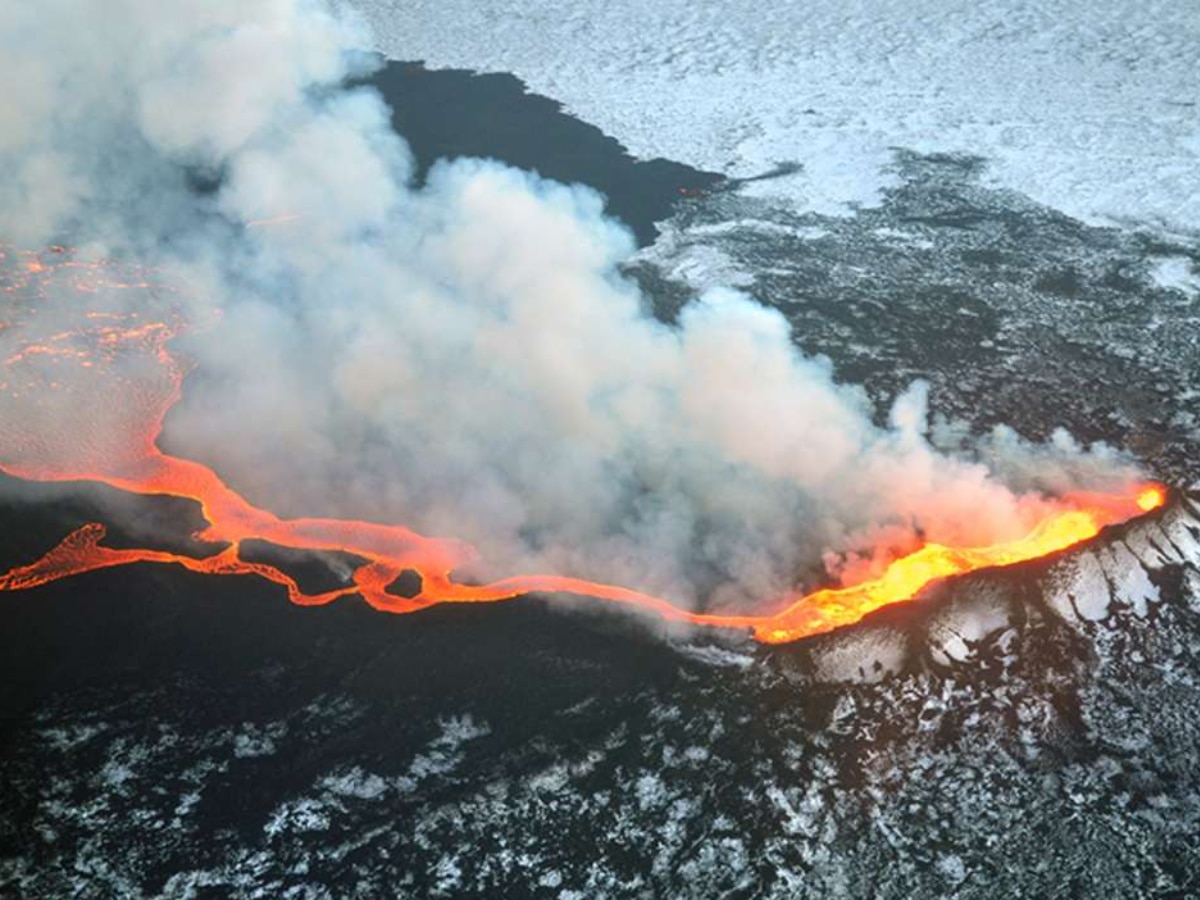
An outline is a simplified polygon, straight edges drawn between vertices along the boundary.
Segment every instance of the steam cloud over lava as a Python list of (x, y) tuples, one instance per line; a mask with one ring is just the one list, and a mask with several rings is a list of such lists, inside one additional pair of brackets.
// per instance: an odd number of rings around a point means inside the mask
[[(695, 299), (669, 327), (616, 267), (633, 250), (628, 232), (602, 215), (599, 196), (479, 160), (441, 164), (415, 189), (408, 151), (375, 92), (341, 87), (361, 70), (365, 37), (351, 18), (308, 0), (55, 1), (0, 10), (0, 78), (25, 89), (0, 93), (0, 239), (10, 242), (0, 269), (7, 307), (0, 319), (0, 469), (27, 480), (98, 480), (135, 493), (172, 493), (201, 500), (212, 529), (204, 536), (231, 549), (189, 567), (286, 579), (273, 569), (239, 561), (237, 543), (251, 537), (308, 550), (345, 549), (368, 560), (348, 591), (297, 600), (319, 603), (350, 592), (398, 612), (435, 600), (489, 600), (535, 590), (566, 590), (649, 606), (668, 616), (700, 608), (728, 615), (709, 624), (766, 625), (742, 614), (769, 612), (825, 575), (856, 584), (923, 543), (979, 548), (1036, 538), (1018, 554), (969, 551), (918, 573), (927, 578), (1056, 550), (1136, 511), (1135, 469), (1108, 448), (1082, 449), (1064, 434), (1036, 447), (1003, 429), (976, 441), (946, 422), (930, 428), (922, 384), (902, 394), (881, 426), (865, 393), (835, 381), (830, 364), (798, 353), (785, 318), (744, 295), (718, 290)], [(21, 587), (63, 572), (159, 557), (100, 548), (95, 527), (0, 586)], [(413, 604), (383, 590), (406, 567), (423, 574), (425, 594)], [(846, 621), (833, 613), (808, 621), (806, 633)], [(450, 580), (455, 571), (489, 583), (472, 589)], [(1083, 491), (1121, 491), (1124, 497), (1079, 499)]]

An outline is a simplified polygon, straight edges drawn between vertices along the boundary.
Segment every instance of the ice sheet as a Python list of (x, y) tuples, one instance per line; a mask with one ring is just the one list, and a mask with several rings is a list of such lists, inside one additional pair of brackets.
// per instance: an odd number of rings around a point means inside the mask
[(780, 161), (803, 162), (803, 174), (754, 185), (756, 191), (786, 192), (805, 207), (827, 212), (874, 202), (889, 181), (890, 147), (987, 156), (993, 181), (1090, 222), (1132, 220), (1188, 230), (1200, 227), (1200, 11), (1194, 0), (1002, 0), (987, 4), (958, 0), (812, 0), (805, 2), (582, 0), (565, 5), (523, 0), (355, 0), (374, 29), (379, 48), (393, 58), (425, 60), (431, 66), (510, 72), (621, 140), (640, 157), (660, 156), (740, 176), (758, 173)]

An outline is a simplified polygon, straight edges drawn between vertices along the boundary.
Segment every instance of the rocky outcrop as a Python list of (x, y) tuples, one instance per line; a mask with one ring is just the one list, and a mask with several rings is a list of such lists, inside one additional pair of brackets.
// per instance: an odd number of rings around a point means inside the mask
[(1174, 492), (1169, 502), (1157, 511), (1103, 531), (1096, 538), (1044, 559), (1002, 568), (981, 571), (933, 584), (912, 601), (883, 609), (852, 627), (808, 640), (784, 651), (786, 669), (821, 681), (871, 683), (916, 667), (942, 670), (975, 665), (1016, 650), (1024, 637), (1033, 630), (1087, 638), (1119, 617), (1152, 618), (1162, 602), (1200, 606), (1200, 483)]

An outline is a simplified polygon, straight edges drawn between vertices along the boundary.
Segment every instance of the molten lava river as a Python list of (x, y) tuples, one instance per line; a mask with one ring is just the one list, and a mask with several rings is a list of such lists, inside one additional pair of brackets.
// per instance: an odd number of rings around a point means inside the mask
[[(34, 253), (0, 245), (0, 289), (7, 299), (0, 332), (0, 470), (15, 478), (43, 482), (98, 482), (131, 494), (172, 496), (197, 502), (208, 525), (196, 538), (213, 546), (214, 554), (201, 557), (159, 550), (107, 548), (104, 524), (85, 524), (36, 561), (0, 575), (0, 590), (22, 590), (90, 571), (136, 563), (166, 563), (213, 575), (255, 575), (282, 585), (296, 605), (321, 605), (355, 593), (377, 610), (404, 614), (442, 603), (489, 603), (533, 593), (574, 594), (645, 610), (668, 620), (722, 628), (749, 629), (761, 643), (783, 643), (848, 625), (880, 607), (909, 599), (935, 579), (988, 567), (1012, 564), (1052, 553), (1094, 536), (1103, 527), (1162, 505), (1166, 495), (1159, 485), (1137, 485), (1126, 495), (1081, 494), (1062, 498), (1062, 511), (1046, 519), (1021, 540), (984, 547), (949, 547), (931, 543), (893, 562), (880, 577), (851, 586), (780, 598), (775, 612), (758, 615), (697, 614), (634, 589), (554, 575), (522, 575), (479, 585), (456, 582), (452, 574), (476, 557), (473, 547), (460, 541), (427, 537), (400, 526), (327, 518), (282, 519), (249, 503), (204, 464), (165, 453), (157, 447), (165, 416), (180, 396), (187, 368), (168, 346), (188, 325), (167, 285), (152, 272), (120, 263), (83, 261), (65, 247)], [(347, 587), (322, 593), (305, 593), (291, 576), (273, 565), (242, 559), (241, 548), (248, 539), (302, 551), (340, 551), (362, 558)], [(409, 569), (420, 575), (420, 592), (410, 598), (389, 593), (388, 586)]]

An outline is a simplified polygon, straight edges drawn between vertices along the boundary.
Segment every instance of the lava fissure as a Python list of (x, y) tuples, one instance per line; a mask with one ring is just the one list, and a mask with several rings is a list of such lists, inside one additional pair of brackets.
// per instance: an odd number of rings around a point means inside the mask
[[(956, 548), (930, 543), (892, 563), (880, 577), (859, 584), (783, 598), (778, 612), (758, 615), (692, 613), (660, 597), (624, 587), (558, 575), (520, 575), (479, 585), (455, 582), (452, 574), (477, 557), (473, 547), (459, 540), (427, 537), (401, 526), (320, 517), (283, 519), (250, 503), (204, 464), (162, 452), (158, 444), (167, 412), (180, 398), (187, 367), (168, 350), (168, 343), (185, 329), (184, 319), (171, 308), (152, 320), (124, 305), (84, 311), (79, 329), (40, 334), (31, 303), (24, 316), (0, 325), (0, 333), (19, 346), (0, 363), (0, 416), (15, 422), (39, 421), (28, 410), (46, 408), (50, 420), (93, 415), (112, 390), (130, 399), (114, 420), (81, 423), (82, 437), (50, 429), (45, 433), (24, 433), (12, 428), (0, 436), (0, 471), (22, 479), (47, 482), (91, 481), (139, 495), (165, 495), (196, 501), (208, 525), (195, 538), (224, 547), (204, 559), (160, 550), (105, 548), (105, 527), (97, 522), (80, 527), (35, 563), (0, 574), (0, 591), (23, 590), (92, 571), (138, 563), (176, 564), (194, 572), (216, 575), (255, 575), (283, 586), (295, 605), (322, 605), (356, 593), (377, 610), (402, 614), (444, 603), (490, 603), (530, 594), (574, 594), (635, 608), (666, 620), (700, 626), (750, 630), (759, 642), (784, 643), (851, 624), (883, 606), (909, 599), (934, 580), (983, 568), (1013, 564), (1056, 552), (1096, 535), (1101, 528), (1162, 505), (1166, 495), (1159, 485), (1141, 485), (1126, 495), (1077, 494), (1062, 499), (1066, 510), (1049, 517), (1020, 540), (983, 547)], [(68, 285), (101, 300), (73, 279), (77, 269), (97, 275), (104, 289), (150, 289), (150, 294), (170, 293), (147, 276), (130, 270), (125, 277), (108, 277), (106, 265), (53, 260), (0, 247), (0, 262), (16, 260), (16, 276), (5, 270), (0, 289), (16, 298), (13, 307), (19, 314), (26, 295), (66, 272)], [(263, 541), (289, 550), (342, 552), (365, 560), (353, 570), (349, 586), (309, 594), (278, 566), (241, 558), (242, 541)], [(415, 574), (420, 588), (410, 598), (388, 590), (406, 572)], [(120, 364), (131, 362), (136, 377), (128, 376)], [(51, 253), (66, 258), (64, 248)]]

